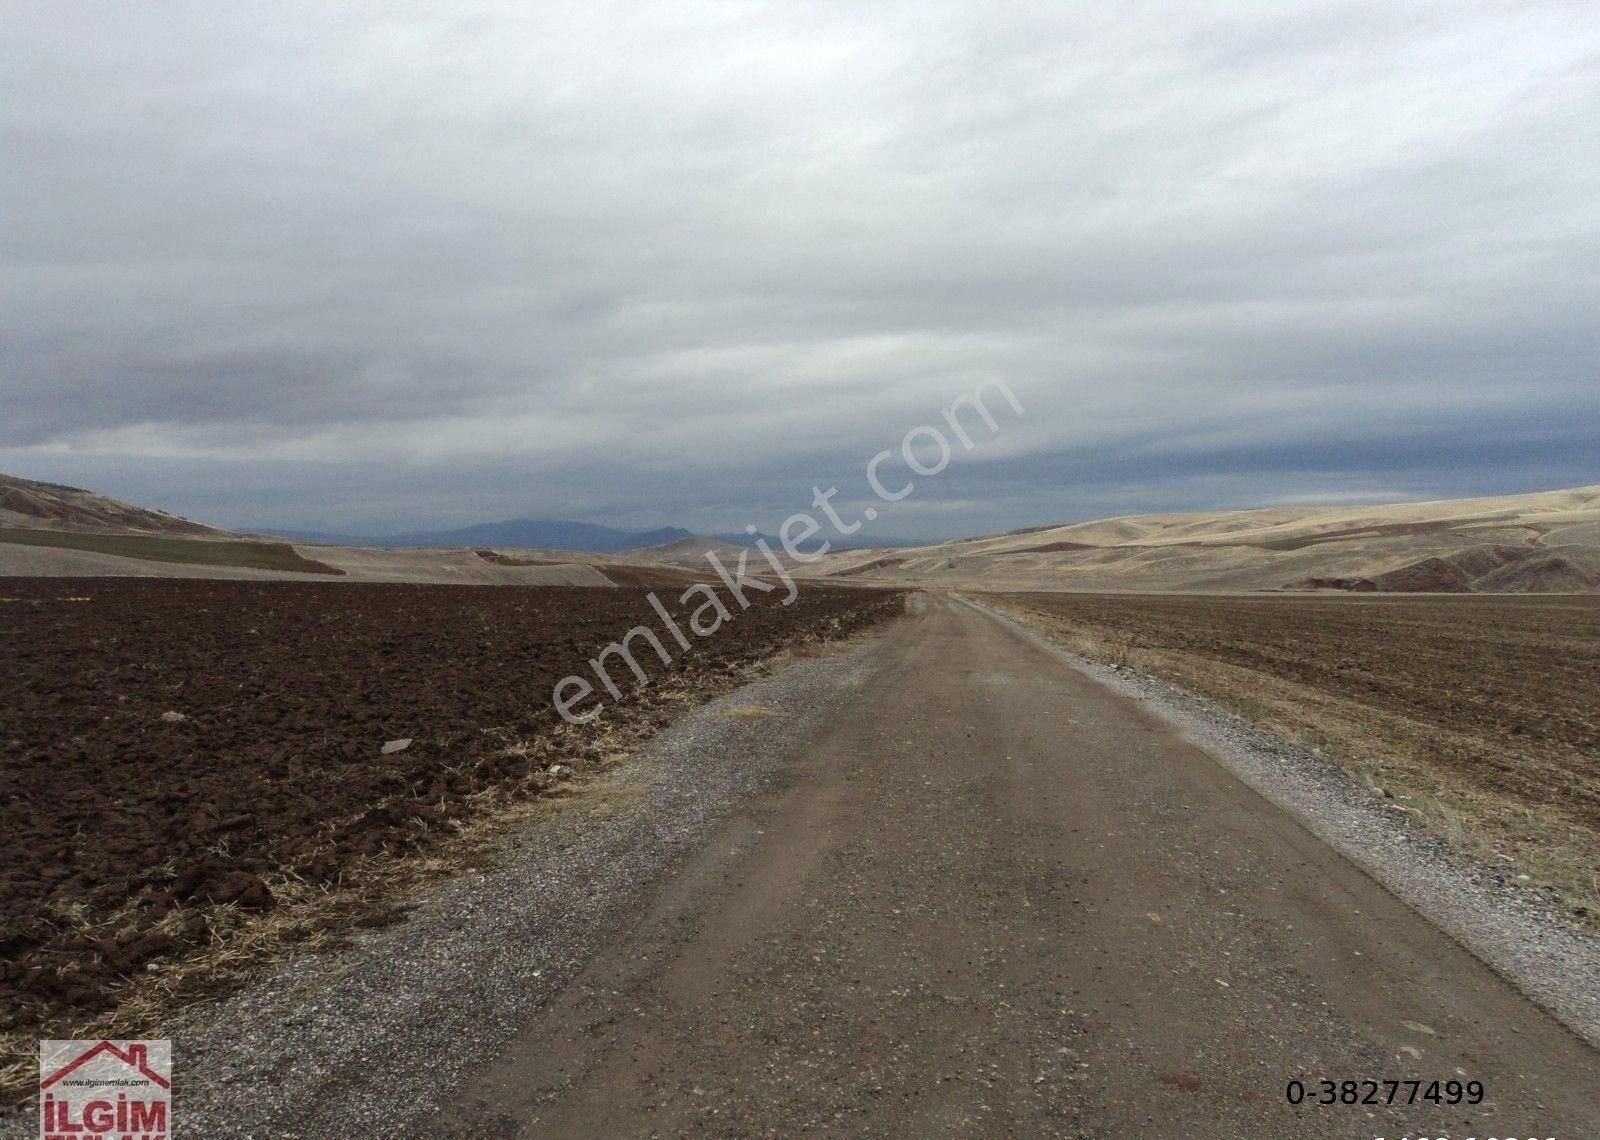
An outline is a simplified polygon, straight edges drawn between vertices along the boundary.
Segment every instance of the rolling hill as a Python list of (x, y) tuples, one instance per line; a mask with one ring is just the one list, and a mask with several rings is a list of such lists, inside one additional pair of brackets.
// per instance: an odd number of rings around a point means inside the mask
[(1600, 486), (1516, 496), (1358, 507), (1288, 507), (1190, 514), (1132, 516), (1020, 531), (904, 549), (836, 553), (799, 571), (805, 575), (840, 576), (862, 581), (971, 588), (1160, 591), (1321, 590), (1452, 593), (1587, 593), (1600, 591)]
[(0, 527), (66, 532), (140, 534), (199, 537), (231, 537), (226, 532), (161, 511), (135, 506), (83, 489), (0, 474)]

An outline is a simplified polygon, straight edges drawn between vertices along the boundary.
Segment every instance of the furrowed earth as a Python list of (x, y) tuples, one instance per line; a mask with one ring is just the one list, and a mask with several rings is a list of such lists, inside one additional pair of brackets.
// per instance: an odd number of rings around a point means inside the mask
[[(351, 890), (394, 858), (426, 851), (497, 805), (553, 788), (691, 702), (731, 687), (783, 648), (847, 636), (901, 609), (899, 594), (811, 587), (785, 608), (776, 590), (736, 617), (665, 667), (645, 643), (634, 647), (652, 682), (636, 689), (624, 662), (611, 665), (625, 691), (595, 726), (569, 727), (553, 711), (551, 689), (566, 674), (593, 676), (587, 661), (629, 629), (645, 623), (677, 652), (642, 590), (101, 579), (10, 579), (0, 593), (0, 653), (4, 656), (0, 845), (0, 1031), (25, 1045), (46, 1030), (57, 1036), (113, 1014), (141, 980), (176, 967), (286, 904)], [(385, 914), (346, 910), (322, 923), (385, 922)], [(290, 940), (314, 937), (316, 924), (289, 933)]]

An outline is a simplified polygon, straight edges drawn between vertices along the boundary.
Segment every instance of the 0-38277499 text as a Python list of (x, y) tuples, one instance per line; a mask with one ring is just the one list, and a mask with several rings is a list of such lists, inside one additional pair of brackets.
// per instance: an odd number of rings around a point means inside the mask
[(1289, 1104), (1315, 1106), (1398, 1105), (1428, 1104), (1453, 1106), (1483, 1104), (1487, 1091), (1482, 1082), (1474, 1080), (1370, 1079), (1326, 1079), (1307, 1081), (1297, 1079), (1287, 1082), (1285, 1097)]

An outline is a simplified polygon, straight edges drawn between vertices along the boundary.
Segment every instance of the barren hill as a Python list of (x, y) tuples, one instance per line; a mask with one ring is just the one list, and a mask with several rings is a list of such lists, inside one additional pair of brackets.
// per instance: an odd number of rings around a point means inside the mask
[(95, 533), (133, 533), (201, 537), (228, 537), (226, 532), (161, 511), (138, 507), (83, 489), (0, 474), (0, 527)]
[(847, 576), (856, 580), (978, 588), (1170, 591), (1311, 590), (1464, 593), (1594, 592), (1600, 589), (1600, 486), (1526, 495), (1360, 507), (1281, 507), (1243, 511), (1125, 517), (1019, 531), (914, 548), (836, 553), (801, 572), (814, 575)]

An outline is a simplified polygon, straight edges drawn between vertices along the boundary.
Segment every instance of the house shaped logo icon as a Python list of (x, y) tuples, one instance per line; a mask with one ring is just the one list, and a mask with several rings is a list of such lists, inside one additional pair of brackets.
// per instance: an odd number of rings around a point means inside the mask
[(41, 1140), (167, 1140), (171, 1130), (171, 1050), (170, 1041), (57, 1041), (40, 1042), (39, 1124)]

